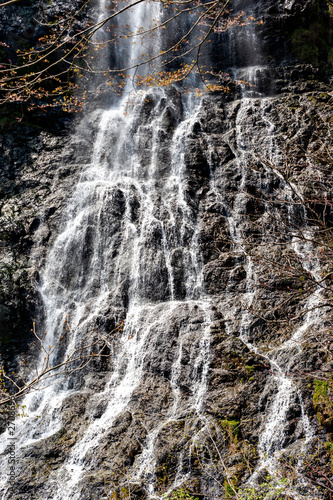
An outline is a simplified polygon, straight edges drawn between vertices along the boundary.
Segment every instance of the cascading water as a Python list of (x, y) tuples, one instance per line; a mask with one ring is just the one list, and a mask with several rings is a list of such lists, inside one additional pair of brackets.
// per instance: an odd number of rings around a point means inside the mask
[[(79, 345), (98, 319), (111, 314), (127, 316), (123, 334), (124, 344), (113, 357), (111, 374), (103, 390), (92, 395), (93, 405), (108, 401), (101, 418), (95, 420), (91, 418), (85, 431), (70, 450), (63, 466), (51, 474), (44, 489), (55, 499), (82, 497), (82, 476), (95, 469), (94, 452), (112, 428), (118, 416), (127, 409), (137, 387), (143, 383), (143, 366), (153, 364), (154, 352), (160, 342), (159, 335), (175, 322), (175, 317), (183, 317), (182, 322), (190, 323), (193, 317), (203, 333), (194, 340), (190, 331), (180, 329), (175, 359), (171, 363), (170, 387), (173, 404), (163, 423), (149, 430), (135, 467), (137, 479), (144, 477), (148, 495), (154, 495), (154, 443), (164, 425), (178, 418), (180, 393), (181, 363), (185, 344), (192, 372), (192, 385), (188, 389), (187, 411), (193, 411), (200, 415), (208, 377), (210, 306), (204, 295), (202, 280), (202, 266), (194, 210), (188, 202), (186, 192), (187, 178), (184, 159), (184, 142), (191, 131), (196, 117), (195, 104), (191, 106), (191, 98), (184, 101), (184, 117), (169, 140), (169, 123), (179, 121), (180, 99), (174, 91), (173, 99), (163, 91), (143, 92), (130, 96), (126, 93), (134, 87), (130, 77), (125, 88), (125, 96), (114, 108), (96, 111), (93, 120), (98, 123), (89, 167), (84, 171), (65, 212), (60, 232), (48, 256), (42, 279), (41, 293), (45, 307), (47, 335), (45, 339), (46, 348), (56, 343), (66, 314), (76, 327), (73, 343)], [(60, 408), (75, 390), (83, 390), (79, 375), (66, 382), (48, 387), (38, 394), (28, 396), (25, 401), (26, 412), (30, 417), (19, 424), (19, 444), (23, 450), (61, 430)], [(159, 18), (159, 3), (144, 2), (125, 15), (131, 33), (149, 28), (149, 19)], [(142, 49), (139, 43), (132, 46), (128, 59), (128, 66), (137, 63)], [(170, 158), (169, 169), (161, 172), (161, 151)], [(98, 22), (102, 20), (105, 1), (101, 0)], [(67, 353), (55, 352), (57, 362)], [(169, 151), (162, 147), (165, 140), (170, 142)]]
[[(255, 115), (253, 107), (259, 103), (246, 97), (242, 101), (241, 108), (238, 114), (238, 134), (236, 139), (241, 175), (241, 191), (236, 197), (234, 208), (229, 217), (230, 234), (236, 252), (243, 253), (246, 259), (246, 292), (244, 296), (239, 329), (240, 333), (240, 338), (251, 351), (261, 356), (271, 367), (272, 375), (262, 396), (267, 398), (267, 394), (276, 392), (265, 410), (265, 416), (258, 444), (259, 462), (254, 473), (249, 480), (249, 484), (256, 484), (262, 471), (268, 472), (271, 478), (276, 479), (278, 485), (283, 483), (279, 474), (279, 459), (286, 451), (288, 436), (287, 432), (288, 424), (288, 413), (292, 407), (299, 404), (301, 411), (300, 419), (304, 437), (297, 467), (301, 470), (304, 451), (314, 435), (314, 431), (305, 412), (301, 393), (291, 375), (292, 369), (297, 363), (297, 358), (302, 352), (302, 342), (310, 328), (315, 328), (318, 322), (317, 307), (321, 300), (321, 294), (320, 287), (311, 294), (304, 307), (306, 312), (303, 324), (296, 330), (290, 339), (283, 342), (277, 348), (263, 349), (257, 346), (253, 338), (253, 332), (250, 333), (253, 316), (250, 311), (253, 306), (258, 289), (257, 287), (256, 266), (251, 256), (247, 253), (246, 248), (244, 219), (246, 198), (246, 177), (248, 170), (247, 164), (251, 159), (251, 149), (256, 146), (250, 143), (245, 129), (249, 114)], [(320, 268), (314, 257), (311, 243), (302, 244), (300, 237), (295, 236), (289, 245), (301, 261), (304, 271), (311, 274), (315, 282), (320, 282)], [(273, 165), (280, 165), (279, 150), (274, 141), (274, 124), (265, 117), (265, 98), (259, 104), (259, 116), (267, 129), (263, 136), (265, 140), (264, 150), (260, 152)], [(309, 493), (307, 483), (301, 478), (298, 485), (294, 487), (287, 482), (283, 485), (287, 492), (295, 499), (305, 498), (313, 498), (313, 492)], [(284, 185), (285, 197), (293, 204), (292, 191), (289, 186)], [(266, 210), (269, 214), (272, 208), (266, 205)], [(311, 241), (311, 234), (306, 232), (309, 242)], [(300, 196), (296, 186), (292, 189)], [(274, 217), (278, 220), (280, 214), (276, 213)]]
[[(288, 414), (293, 407), (300, 405), (300, 421), (304, 438), (300, 450), (300, 457), (296, 468), (302, 469), (302, 457), (315, 432), (304, 409), (303, 399), (297, 384), (292, 377), (291, 372), (302, 352), (302, 342), (311, 328), (316, 328), (318, 321), (318, 305), (321, 301), (320, 288), (311, 294), (304, 306), (306, 312), (303, 324), (296, 330), (290, 339), (283, 342), (276, 348), (262, 348), (262, 340), (256, 337), (252, 329), (254, 316), (250, 311), (255, 304), (258, 287), (256, 274), (261, 272), (248, 252), (246, 237), (248, 226), (246, 221), (247, 185), (249, 166), (253, 161), (253, 151), (257, 156), (256, 160), (262, 158), (272, 165), (277, 166), (281, 164), (279, 148), (274, 139), (275, 129), (273, 121), (267, 117), (271, 108), (270, 99), (258, 92), (259, 77), (265, 69), (258, 39), (257, 40), (253, 26), (245, 31), (245, 36), (238, 44), (245, 44), (252, 49), (248, 67), (238, 67), (237, 54), (231, 49), (237, 45), (234, 38), (237, 34), (236, 29), (230, 30), (228, 42), (232, 76), (236, 79), (241, 79), (242, 99), (237, 110), (236, 125), (236, 134), (233, 150), (237, 164), (237, 171), (240, 178), (238, 190), (234, 200), (232, 210), (228, 205), (225, 192), (221, 197), (221, 186), (218, 186), (214, 175), (214, 145), (210, 136), (206, 136), (207, 146), (207, 157), (211, 172), (210, 187), (226, 216), (233, 253), (239, 260), (245, 260), (246, 286), (241, 309), (238, 303), (234, 304), (228, 295), (229, 286), (231, 295), (234, 284), (232, 277), (226, 289), (226, 310), (227, 331), (232, 332), (237, 317), (239, 337), (251, 352), (261, 356), (271, 368), (272, 374), (261, 397), (265, 398), (269, 394), (274, 394), (266, 407), (258, 444), (259, 461), (254, 472), (248, 481), (250, 485), (258, 484), (261, 472), (267, 473), (281, 485), (280, 466), (279, 460), (286, 451), (288, 444)], [(320, 269), (314, 258), (311, 244), (302, 244), (301, 239), (295, 236), (290, 245), (302, 264), (304, 272), (309, 272), (315, 282), (320, 282)], [(300, 477), (299, 482), (294, 487), (287, 482), (283, 483), (286, 492), (296, 499), (302, 498), (313, 499), (313, 492), (309, 492), (308, 484)], [(293, 203), (293, 192), (301, 197), (296, 185), (291, 190), (277, 170), (275, 173), (282, 181), (285, 199)], [(261, 145), (256, 144), (251, 136), (251, 132), (258, 124), (262, 129), (260, 139)], [(266, 188), (264, 179), (262, 178), (257, 192), (264, 193)], [(267, 215), (274, 209), (266, 202), (265, 208)], [(273, 218), (277, 221), (280, 214), (276, 211)], [(308, 237), (310, 242), (311, 237), (309, 232)], [(252, 9), (250, 14), (255, 15)]]
[[(293, 406), (300, 406), (299, 426), (305, 448), (312, 437), (313, 430), (303, 404), (301, 391), (288, 374), (300, 353), (303, 336), (317, 321), (315, 309), (320, 300), (320, 291), (315, 291), (304, 306), (309, 311), (292, 338), (275, 346), (263, 345), (255, 330), (251, 308), (255, 306), (260, 268), (247, 250), (247, 193), (253, 149), (278, 165), (280, 160), (269, 98), (263, 96), (257, 87), (259, 73), (265, 68), (255, 24), (249, 22), (238, 37), (237, 26), (228, 35), (229, 62), (234, 77), (249, 82), (238, 85), (243, 97), (225, 106), (218, 130), (204, 132), (204, 103), (192, 96), (181, 96), (176, 89), (135, 91), (135, 70), (130, 71), (123, 96), (115, 105), (96, 110), (84, 118), (78, 129), (88, 128), (91, 132), (91, 162), (83, 172), (64, 212), (59, 233), (48, 255), (42, 275), (40, 292), (44, 303), (48, 346), (54, 345), (62, 331), (65, 315), (76, 328), (73, 343), (78, 346), (87, 339), (94, 328), (106, 333), (125, 318), (124, 332), (118, 334), (119, 345), (108, 361), (97, 360), (89, 368), (24, 399), (28, 418), (18, 421), (16, 425), (22, 475), (28, 470), (30, 461), (42, 454), (31, 476), (30, 489), (38, 482), (38, 496), (55, 499), (118, 498), (116, 491), (138, 492), (141, 497), (158, 498), (188, 487), (194, 494), (198, 475), (204, 477), (200, 485), (202, 495), (223, 497), (232, 492), (237, 470), (222, 460), (227, 450), (216, 441), (222, 434), (213, 430), (221, 420), (226, 425), (239, 419), (239, 412), (228, 409), (216, 410), (214, 405), (223, 391), (232, 393), (231, 386), (219, 387), (219, 393), (209, 396), (212, 354), (212, 333), (238, 341), (246, 352), (261, 358), (272, 369), (260, 398), (268, 400), (260, 423), (256, 463), (247, 474), (248, 483), (258, 485), (261, 471), (277, 472), (279, 458), (287, 448), (288, 413)], [(224, 221), (228, 238), (229, 275), (220, 298), (215, 291), (208, 295), (209, 283), (205, 274), (208, 258), (202, 250), (205, 245), (201, 204), (206, 196), (210, 200), (205, 209)], [(129, 33), (147, 31), (161, 16), (159, 2), (143, 2), (124, 15), (122, 21)], [(126, 66), (134, 65), (141, 57), (143, 38), (148, 46), (161, 44), (161, 35), (154, 31), (145, 38), (141, 33), (136, 43), (125, 41), (116, 57)], [(319, 270), (305, 262), (311, 253), (311, 247), (301, 244), (296, 235), (290, 246), (316, 281)], [(12, 490), (6, 483), (6, 465), (2, 463), (1, 495), (4, 500), (10, 498)], [(65, 341), (54, 354), (54, 362), (65, 358), (68, 347)], [(227, 175), (234, 179), (233, 194), (226, 191)], [(248, 15), (257, 16), (257, 2), (250, 2)], [(236, 294), (238, 275), (245, 274), (243, 288)], [(109, 51), (104, 49), (96, 67), (102, 68)], [(269, 183), (263, 174), (257, 189), (264, 191)], [(310, 498), (304, 493), (290, 488), (293, 498)], [(97, 20), (102, 21), (105, 0), (100, 0)], [(216, 165), (222, 155), (230, 175)], [(212, 98), (209, 113), (218, 116), (217, 105)], [(1, 453), (5, 454), (8, 436), (4, 435)], [(223, 331), (217, 310), (221, 311), (226, 326)], [(265, 211), (268, 217), (272, 207), (266, 202)], [(96, 41), (108, 37), (105, 29)], [(238, 58), (243, 45), (246, 57)], [(287, 197), (291, 195), (285, 186), (281, 189)], [(228, 383), (233, 373), (224, 374)], [(235, 8), (243, 4), (235, 0)]]

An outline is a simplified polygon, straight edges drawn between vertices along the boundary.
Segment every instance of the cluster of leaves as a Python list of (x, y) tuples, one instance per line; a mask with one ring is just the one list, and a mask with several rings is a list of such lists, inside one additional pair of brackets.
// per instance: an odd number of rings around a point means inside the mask
[[(214, 33), (219, 34), (236, 25), (257, 22), (252, 16), (248, 17), (242, 12), (235, 14), (228, 7), (230, 0), (160, 0), (164, 8), (159, 19), (152, 19), (149, 29), (138, 25), (134, 30), (126, 22), (124, 15), (142, 3), (150, 0), (127, 0), (121, 4), (116, 0), (106, 0), (105, 12), (94, 23), (89, 17), (89, 5), (93, 0), (84, 0), (80, 7), (64, 16), (49, 21), (47, 15), (38, 22), (44, 33), (36, 42), (34, 47), (16, 49), (15, 56), (2, 61), (0, 67), (0, 103), (24, 103), (29, 109), (61, 106), (66, 111), (77, 111), (82, 107), (87, 95), (86, 77), (92, 74), (100, 76), (97, 92), (111, 91), (121, 94), (129, 78), (133, 79), (133, 87), (162, 86), (182, 82), (193, 72), (199, 73), (207, 91), (228, 91), (226, 87), (217, 83), (212, 81), (212, 71), (208, 71), (200, 62), (201, 49)], [(127, 65), (105, 67), (100, 64), (100, 53), (115, 50), (119, 42), (126, 47), (136, 44), (141, 47), (142, 51), (137, 60)], [(168, 30), (168, 36), (162, 45), (150, 42), (162, 30)], [(1, 42), (4, 52), (9, 54), (13, 51), (7, 43)], [(20, 0), (14, 0), (0, 5), (3, 8)], [(144, 76), (140, 73), (140, 67), (145, 67)]]
[(84, 14), (86, 7), (85, 3), (81, 8), (73, 13), (69, 12), (67, 16), (60, 16), (51, 22), (46, 18), (40, 18), (38, 22), (39, 30), (45, 33), (35, 41), (35, 46), (17, 48), (14, 58), (11, 54), (13, 49), (6, 44), (8, 55), (8, 60), (3, 60), (0, 66), (0, 104), (7, 103), (26, 103), (29, 110), (37, 107), (42, 109), (51, 106), (61, 105), (63, 109), (68, 111), (79, 108), (82, 104), (82, 97), (76, 95), (77, 85), (73, 79), (76, 62), (86, 56), (91, 22), (87, 21), (84, 29), (79, 21)]

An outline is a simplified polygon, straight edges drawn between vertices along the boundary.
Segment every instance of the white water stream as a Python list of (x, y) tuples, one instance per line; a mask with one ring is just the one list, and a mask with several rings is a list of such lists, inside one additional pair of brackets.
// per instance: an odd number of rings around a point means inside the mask
[[(302, 343), (311, 328), (316, 328), (318, 324), (318, 312), (317, 307), (321, 301), (321, 292), (320, 287), (310, 296), (304, 305), (305, 315), (302, 323), (289, 340), (283, 341), (279, 346), (264, 350), (256, 345), (255, 341), (249, 336), (253, 319), (250, 309), (255, 305), (256, 294), (258, 290), (256, 273), (260, 273), (250, 255), (246, 251), (246, 244), (242, 230), (242, 216), (245, 212), (247, 164), (252, 155), (248, 153), (253, 146), (243, 127), (247, 120), (252, 104), (250, 99), (244, 98), (238, 115), (239, 119), (237, 142), (240, 153), (239, 161), (242, 178), (240, 192), (237, 196), (231, 216), (230, 233), (236, 249), (246, 257), (246, 291), (244, 295), (241, 315), (240, 338), (249, 349), (263, 358), (271, 368), (272, 374), (262, 397), (273, 392), (274, 396), (270, 399), (264, 413), (264, 417), (258, 445), (259, 461), (253, 474), (248, 483), (254, 485), (260, 477), (260, 472), (265, 471), (281, 486), (281, 482), (279, 458), (286, 452), (288, 441), (288, 414), (293, 406), (298, 403), (301, 409), (301, 415), (300, 419), (304, 436), (297, 468), (302, 469), (302, 455), (315, 433), (305, 412), (301, 393), (291, 373), (296, 359), (302, 352)], [(299, 259), (305, 272), (309, 272), (315, 281), (320, 281), (320, 268), (318, 260), (314, 256), (311, 241), (311, 234), (308, 230), (304, 235), (309, 241), (303, 241), (295, 235), (290, 245)], [(265, 140), (265, 148), (261, 153), (274, 165), (280, 165), (279, 150), (274, 140), (274, 124), (265, 117), (265, 100), (261, 100), (260, 105), (260, 115), (267, 129), (263, 136)], [(300, 493), (299, 486), (293, 487), (288, 482), (284, 484), (285, 491), (295, 499), (314, 499), (313, 494), (307, 492), (307, 485), (301, 479), (299, 483), (304, 487)], [(284, 189), (285, 199), (293, 203), (292, 191), (286, 183)], [(270, 206), (266, 204), (266, 211), (271, 211)], [(293, 192), (298, 193), (296, 185)], [(279, 213), (274, 215), (278, 219)]]
[[(248, 199), (246, 194), (249, 165), (252, 159), (252, 151), (259, 146), (254, 144), (247, 130), (253, 130), (257, 120), (262, 120), (264, 127), (262, 134), (263, 146), (259, 153), (273, 165), (280, 165), (279, 149), (274, 140), (275, 126), (266, 116), (266, 108), (270, 108), (269, 99), (252, 99), (247, 97), (248, 93), (244, 87), (244, 95), (237, 114), (236, 129), (236, 148), (234, 152), (237, 159), (240, 176), (239, 188), (231, 212), (214, 176), (212, 160), (214, 148), (211, 138), (207, 136), (207, 158), (211, 166), (211, 189), (227, 217), (234, 255), (243, 256), (246, 275), (246, 289), (243, 295), (241, 309), (238, 303), (234, 304), (226, 314), (228, 331), (234, 330), (234, 322), (239, 323), (239, 337), (251, 351), (261, 356), (271, 368), (272, 373), (262, 397), (273, 394), (269, 399), (264, 414), (258, 447), (259, 460), (254, 473), (249, 480), (249, 485), (256, 485), (262, 471), (266, 472), (281, 486), (279, 458), (287, 451), (288, 439), (289, 411), (298, 403), (301, 411), (300, 421), (304, 434), (297, 469), (301, 470), (303, 462), (302, 457), (315, 432), (305, 411), (301, 393), (291, 373), (297, 358), (302, 352), (302, 344), (310, 330), (318, 327), (318, 306), (322, 300), (320, 287), (312, 293), (304, 305), (305, 315), (302, 323), (288, 340), (282, 341), (278, 347), (266, 348), (258, 347), (251, 327), (254, 317), (250, 309), (256, 305), (256, 296), (258, 292), (257, 275), (261, 271), (246, 250), (246, 203)], [(304, 271), (310, 273), (315, 281), (320, 281), (320, 265), (314, 255), (309, 231), (304, 231), (303, 235), (306, 241), (302, 241), (296, 234), (289, 244), (300, 261)], [(298, 483), (303, 487), (301, 493), (298, 486), (294, 487), (284, 482), (284, 489), (295, 499), (314, 499), (313, 493), (306, 493), (308, 487), (301, 478)], [(283, 177), (276, 171), (273, 175), (278, 175), (284, 185), (284, 197), (293, 204), (293, 192), (301, 196), (296, 187), (284, 184)], [(255, 86), (255, 75), (251, 78), (251, 67), (247, 74)], [(272, 209), (267, 202), (265, 207), (267, 214)], [(266, 189), (262, 179), (258, 189)], [(274, 219), (278, 220), (279, 214), (274, 212)], [(232, 278), (226, 289), (233, 285)]]
[[(202, 424), (198, 434), (208, 425), (202, 412), (207, 389), (210, 355), (211, 301), (206, 297), (203, 282), (203, 259), (201, 254), (195, 210), (188, 195), (188, 174), (186, 170), (185, 143), (198, 119), (200, 103), (192, 98), (184, 98), (178, 109), (165, 91), (159, 90), (124, 97), (115, 107), (105, 110), (96, 110), (88, 123), (97, 123), (89, 167), (82, 174), (65, 211), (60, 232), (47, 258), (41, 289), (46, 315), (47, 344), (52, 346), (56, 342), (67, 312), (73, 325), (79, 324), (73, 341), (78, 345), (100, 317), (112, 317), (119, 321), (127, 308), (125, 327), (121, 337), (124, 342), (112, 358), (112, 366), (105, 387), (92, 397), (91, 406), (106, 401), (106, 408), (99, 419), (89, 419), (86, 427), (70, 450), (63, 465), (51, 473), (46, 486), (52, 500), (79, 500), (82, 496), (81, 482), (84, 476), (95, 470), (97, 450), (119, 417), (130, 405), (134, 394), (144, 383), (145, 365), (152, 363), (162, 337), (170, 335), (175, 317), (181, 318), (173, 355), (169, 380), (173, 401), (156, 426), (148, 429), (142, 448), (133, 465), (132, 483), (144, 481), (148, 498), (156, 498), (156, 449), (158, 437), (166, 426), (180, 418), (180, 406), (186, 407), (186, 411), (197, 415)], [(288, 373), (293, 357), (300, 352), (303, 336), (316, 321), (315, 307), (320, 300), (320, 292), (315, 292), (304, 306), (310, 310), (292, 338), (268, 352), (262, 352), (248, 336), (252, 317), (249, 311), (256, 295), (256, 270), (254, 262), (244, 251), (243, 225), (245, 212), (248, 147), (247, 127), (253, 100), (245, 95), (237, 115), (235, 153), (241, 178), (232, 211), (228, 211), (225, 201), (219, 192), (212, 174), (210, 188), (226, 211), (235, 254), (244, 255), (247, 287), (243, 297), (244, 306), (238, 319), (240, 338), (249, 349), (268, 360), (273, 372), (266, 391), (276, 391), (266, 410), (258, 447), (259, 463), (252, 479), (254, 483), (261, 469), (276, 472), (278, 460), (285, 447), (287, 414), (297, 397), (302, 410), (301, 419), (304, 432), (304, 446), (311, 439), (313, 432), (303, 407), (301, 395)], [(24, 450), (59, 431), (62, 425), (61, 410), (64, 401), (85, 388), (80, 380), (71, 380), (28, 396), (25, 400), (27, 419), (17, 421), (17, 444)], [(130, 31), (150, 28), (149, 19), (159, 19), (159, 2), (144, 2), (125, 15)], [(190, 450), (179, 453), (176, 477), (168, 492), (183, 485), (190, 473)], [(186, 349), (192, 377), (186, 401), (181, 398), (182, 364)], [(304, 262), (304, 268), (317, 278), (318, 268), (306, 265), (312, 248), (298, 242), (296, 237), (292, 244), (296, 253)], [(167, 160), (159, 161), (168, 132), (165, 124), (171, 115), (177, 124), (171, 137)], [(273, 154), (274, 144), (272, 140), (273, 124), (265, 122), (266, 150)], [(139, 60), (142, 48), (139, 43), (133, 45), (127, 57), (130, 64)], [(6, 468), (2, 463), (1, 491), (3, 500), (7, 499)], [(247, 44), (260, 50), (252, 27), (248, 34)], [(200, 335), (191, 336), (192, 318), (200, 325)], [(225, 315), (233, 322), (239, 310), (239, 303)], [(248, 72), (248, 79), (254, 81), (259, 67), (253, 64)], [(103, 16), (105, 0), (100, 0), (99, 22)], [(5, 433), (0, 449), (4, 454), (8, 437)], [(133, 81), (129, 77), (126, 92), (133, 90)], [(159, 43), (158, 35), (146, 43)]]
[[(81, 478), (93, 465), (94, 452), (117, 418), (127, 407), (136, 388), (143, 383), (143, 367), (150, 355), (158, 332), (171, 322), (178, 309), (189, 317), (199, 315), (202, 333), (191, 353), (192, 385), (189, 389), (188, 410), (200, 413), (206, 389), (210, 349), (209, 345), (210, 305), (204, 294), (202, 283), (202, 266), (194, 211), (187, 201), (184, 144), (195, 120), (197, 104), (192, 97), (184, 100), (184, 118), (177, 127), (171, 142), (169, 171), (161, 176), (158, 155), (163, 139), (163, 121), (170, 112), (176, 116), (178, 112), (163, 91), (127, 95), (134, 87), (130, 77), (125, 89), (125, 96), (116, 107), (106, 110), (97, 110), (92, 120), (98, 123), (89, 167), (83, 172), (65, 211), (61, 230), (47, 258), (41, 289), (46, 315), (46, 347), (56, 343), (67, 313), (71, 324), (80, 326), (75, 330), (73, 344), (78, 346), (99, 317), (106, 315), (113, 304), (121, 305), (126, 294), (127, 317), (122, 338), (124, 342), (113, 358), (112, 371), (105, 388), (93, 399), (109, 401), (101, 418), (90, 421), (86, 430), (71, 449), (62, 467), (50, 475), (47, 488), (53, 499), (81, 499)], [(23, 401), (29, 417), (17, 422), (17, 446), (25, 449), (54, 434), (61, 429), (61, 407), (65, 399), (78, 392), (72, 380), (61, 384), (53, 385), (36, 394), (31, 394)], [(162, 423), (149, 432), (136, 466), (136, 478), (146, 477), (147, 494), (154, 495), (154, 447), (156, 438), (163, 427)], [(150, 28), (151, 19), (158, 19), (161, 6), (156, 2), (143, 2), (125, 16), (131, 32)], [(164, 423), (176, 420), (180, 394), (179, 388), (183, 340), (180, 336), (170, 380), (174, 401)], [(128, 60), (129, 65), (138, 61), (142, 50), (141, 43), (132, 44)], [(141, 124), (140, 112), (146, 108), (149, 118)], [(105, 1), (101, 0), (98, 21), (102, 20)], [(7, 498), (3, 470), (2, 498)], [(54, 362), (65, 354), (55, 351)], [(158, 43), (158, 36), (145, 42)], [(8, 444), (4, 435), (2, 453)], [(147, 101), (153, 102), (149, 110)], [(180, 276), (175, 275), (175, 265)]]

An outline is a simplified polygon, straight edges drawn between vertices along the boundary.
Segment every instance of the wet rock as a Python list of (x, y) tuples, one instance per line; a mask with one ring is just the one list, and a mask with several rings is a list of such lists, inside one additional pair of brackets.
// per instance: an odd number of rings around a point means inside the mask
[[(267, 236), (275, 234), (279, 244), (291, 243), (290, 235), (279, 236), (286, 215), (284, 170), (278, 175), (274, 166), (286, 167), (285, 159), (292, 157), (292, 183), (307, 172), (306, 157), (328, 139), (318, 126), (317, 117), (331, 114), (331, 91), (320, 71), (309, 64), (292, 64), (291, 57), (282, 67), (281, 54), (286, 54), (290, 40), (279, 46), (283, 36), (283, 24), (300, 20), (304, 2), (288, 2), (285, 6), (264, 2), (264, 17), (271, 19), (270, 29), (281, 23), (273, 41), (267, 26), (256, 28), (264, 44), (264, 57), (271, 53), (279, 63), (254, 70), (255, 88), (233, 82), (229, 96), (213, 95), (204, 98), (199, 112), (181, 139), (175, 135), (185, 109), (175, 88), (162, 98), (156, 90), (150, 93), (130, 125), (131, 142), (119, 152), (124, 179), (111, 186), (111, 176), (97, 183), (93, 196), (79, 199), (90, 208), (77, 236), (66, 247), (69, 258), (64, 269), (51, 273), (56, 297), (69, 290), (66, 306), (71, 313), (79, 302), (85, 310), (82, 340), (97, 326), (102, 333), (110, 332), (122, 317), (131, 328), (111, 357), (97, 359), (68, 382), (69, 393), (55, 413), (58, 429), (23, 449), (17, 479), (9, 493), (14, 498), (52, 497), (54, 476), (60, 485), (68, 481), (70, 473), (65, 466), (92, 428), (95, 441), (87, 441), (80, 497), (146, 498), (152, 484), (159, 496), (171, 490), (182, 474), (187, 489), (195, 497), (225, 496), (226, 469), (237, 485), (244, 485), (260, 460), (258, 446), (279, 389), (275, 363), (278, 359), (287, 376), (295, 378), (295, 391), (283, 423), (283, 455), (288, 460), (300, 452), (306, 432), (301, 411), (305, 411), (317, 439), (328, 440), (332, 429), (329, 385), (313, 400), (314, 386), (302, 378), (302, 374), (324, 373), (325, 380), (331, 375), (332, 361), (314, 335), (306, 344), (302, 340), (289, 349), (282, 346), (304, 323), (304, 302), (310, 292), (303, 283), (311, 276), (304, 272), (289, 277), (279, 271), (278, 264), (298, 259), (295, 251), (282, 252)], [(8, 131), (2, 138), (0, 162), (1, 202), (1, 266), (0, 304), (1, 354), (10, 368), (19, 359), (33, 361), (36, 355), (31, 346), (30, 324), (37, 314), (43, 331), (43, 306), (38, 290), (46, 259), (58, 235), (65, 230), (67, 213), (78, 209), (71, 198), (81, 171), (88, 169), (102, 111), (98, 110), (85, 117), (71, 137), (62, 130), (39, 129), (26, 125)], [(107, 146), (100, 157), (111, 173), (116, 164), (114, 144), (124, 123), (120, 118), (117, 127), (107, 130)], [(114, 293), (100, 308), (95, 316), (89, 316), (100, 290)], [(111, 379), (117, 375), (116, 388), (133, 384), (132, 396), (108, 392)], [(133, 381), (126, 371), (133, 336), (139, 350), (131, 365), (136, 377)], [(55, 16), (65, 7), (63, 2), (51, 3), (49, 13)], [(249, 53), (239, 53), (244, 41), (244, 32), (237, 45), (238, 64)], [(15, 29), (26, 24), (27, 5), (23, 14), (17, 17)], [(134, 166), (130, 162), (134, 141), (140, 150)], [(319, 458), (326, 468), (330, 458), (323, 447)], [(292, 213), (300, 227), (307, 227), (302, 214)], [(139, 302), (143, 317), (131, 319)], [(122, 411), (112, 407), (114, 401), (122, 402), (127, 401)], [(42, 414), (39, 438), (49, 415)], [(0, 16), (0, 23), (8, 27), (8, 19)], [(88, 171), (80, 179), (90, 183)], [(289, 318), (300, 318), (290, 328)], [(30, 20), (25, 29), (37, 29)], [(239, 77), (246, 77), (248, 70), (240, 70)], [(135, 179), (127, 168), (136, 168)], [(255, 269), (251, 275), (249, 256)], [(216, 59), (226, 54), (225, 46)], [(133, 287), (138, 290), (133, 303)]]

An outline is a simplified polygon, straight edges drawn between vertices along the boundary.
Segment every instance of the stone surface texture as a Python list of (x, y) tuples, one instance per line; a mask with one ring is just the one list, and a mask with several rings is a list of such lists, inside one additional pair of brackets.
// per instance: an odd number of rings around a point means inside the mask
[[(201, 106), (183, 142), (186, 179), (185, 197), (197, 229), (197, 238), (202, 260), (203, 287), (211, 305), (207, 386), (199, 414), (193, 406), (193, 381), (201, 367), (192, 363), (199, 355), (204, 328), (203, 311), (186, 300), (181, 249), (174, 249), (172, 261), (176, 307), (171, 308), (162, 260), (144, 284), (144, 297), (155, 309), (151, 316), (152, 327), (147, 342), (150, 351), (143, 357), (143, 374), (126, 408), (87, 453), (78, 499), (149, 498), (149, 485), (153, 485), (156, 497), (181, 498), (181, 490), (196, 498), (238, 498), (260, 461), (258, 446), (267, 416), (278, 389), (274, 375), (274, 367), (264, 355), (267, 350), (278, 347), (304, 325), (304, 312), (311, 289), (310, 270), (287, 272), (278, 265), (298, 261), (288, 216), (297, 221), (297, 231), (309, 229), (307, 219), (285, 202), (291, 183), (319, 199), (328, 183), (317, 184), (318, 170), (325, 164), (326, 173), (332, 180), (331, 167), (325, 152), (330, 148), (329, 127), (333, 106), (333, 96), (329, 78), (328, 48), (320, 46), (313, 61), (297, 37), (296, 29), (306, 31), (305, 37), (315, 32), (311, 19), (316, 11), (317, 32), (329, 33), (329, 20), (324, 1), (299, 0), (282, 2), (265, 1), (260, 37), (264, 63), (256, 69), (256, 86), (248, 87), (234, 81), (229, 93), (203, 96)], [(60, 111), (50, 127), (38, 114), (20, 122), (5, 117), (0, 142), (0, 351), (8, 369), (16, 369), (23, 358), (32, 364), (36, 355), (32, 342), (31, 324), (37, 320), (37, 329), (44, 329), (45, 312), (39, 288), (46, 258), (62, 226), (65, 209), (80, 176), (89, 165), (96, 132), (96, 113), (75, 120)], [(331, 477), (332, 448), (324, 444), (332, 442), (332, 311), (326, 307), (310, 325), (298, 351), (296, 346), (288, 369), (298, 391), (292, 397), (286, 420), (281, 465), (291, 477), (301, 453), (305, 455), (300, 471), (308, 479), (307, 461)], [(6, 500), (55, 498), (54, 482), (69, 478), (63, 464), (89, 427), (103, 417), (108, 404), (106, 386), (115, 368), (116, 355), (105, 361), (96, 359), (77, 379), (57, 410), (62, 424), (57, 432), (21, 449), (17, 465), (17, 478), (4, 493)], [(178, 91), (170, 89), (163, 103), (153, 90), (138, 114), (138, 123), (133, 125), (133, 137), (142, 132), (142, 166), (155, 153), (151, 130), (157, 105), (161, 116), (157, 162), (161, 186), (169, 174), (172, 137), (182, 117), (183, 107)], [(13, 49), (24, 40), (31, 44), (42, 30), (34, 20), (42, 12), (51, 17), (67, 11), (79, 2), (28, 2), (0, 11), (0, 37), (6, 33)], [(126, 320), (128, 284), (125, 279), (120, 292), (96, 320), (95, 328), (106, 332), (120, 316)], [(121, 244), (124, 211), (121, 189), (104, 213), (109, 235)], [(236, 63), (225, 58), (225, 38), (214, 40), (214, 64), (226, 70)], [(314, 473), (316, 492), (306, 493), (300, 480), (298, 491), (302, 498), (330, 498), (319, 472)], [(154, 466), (139, 474), (148, 438), (155, 429)], [(177, 373), (180, 398), (175, 419), (169, 417), (175, 401), (173, 369), (181, 341), (182, 353)], [(159, 232), (151, 235), (151, 258), (156, 263), (160, 257)], [(304, 411), (313, 433), (309, 446), (304, 448)], [(133, 193), (133, 221), (140, 218), (140, 198)], [(327, 385), (326, 396), (318, 396), (318, 372)], [(241, 45), (237, 54), (240, 80), (247, 70), (241, 59)], [(87, 265), (95, 236), (86, 236)], [(64, 275), (68, 281), (75, 270), (73, 261)], [(330, 264), (319, 256), (319, 264), (331, 273)], [(252, 303), (250, 285), (255, 281), (257, 291)], [(249, 266), (249, 257), (254, 260), (254, 273)], [(263, 492), (268, 480), (261, 480)], [(326, 222), (332, 224), (331, 211)], [(265, 478), (265, 467), (259, 472)]]

